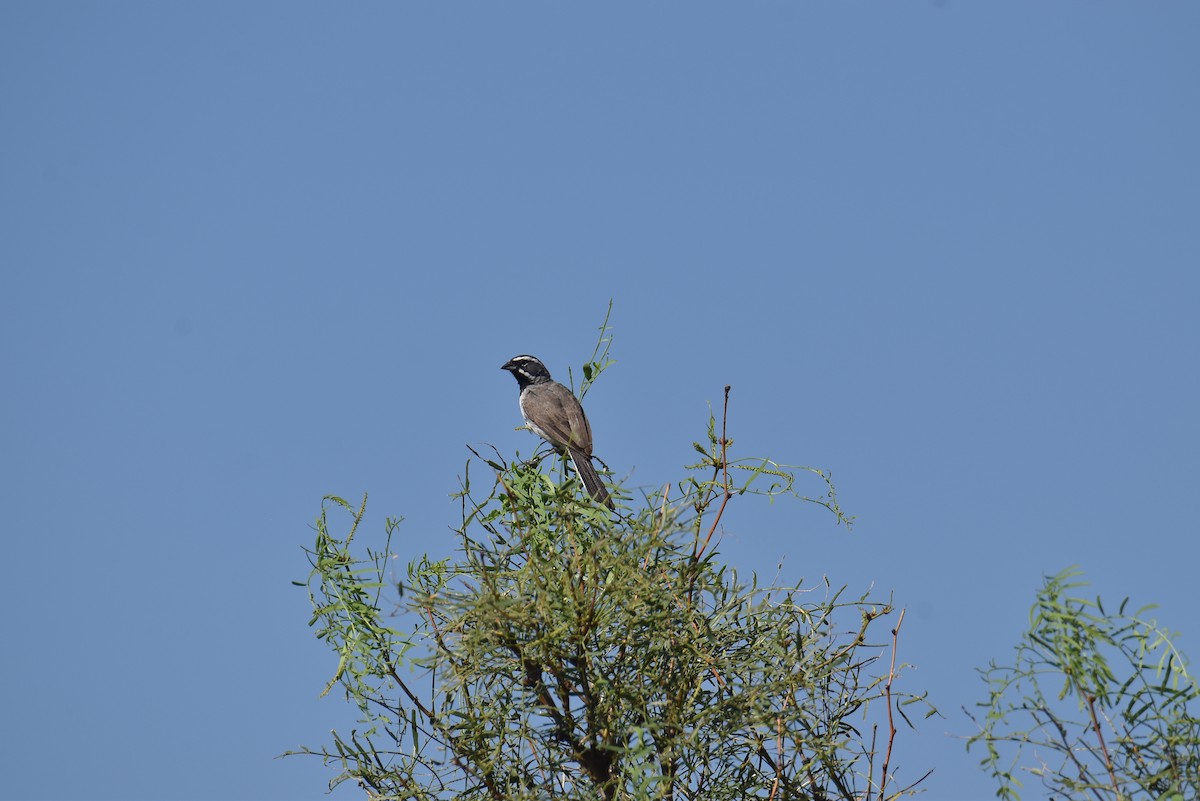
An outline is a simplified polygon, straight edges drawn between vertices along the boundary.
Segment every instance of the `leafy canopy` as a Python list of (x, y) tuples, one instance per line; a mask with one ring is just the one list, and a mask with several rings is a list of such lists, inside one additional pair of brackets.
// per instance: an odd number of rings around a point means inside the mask
[[(890, 602), (844, 597), (827, 583), (765, 587), (722, 563), (715, 547), (725, 506), (736, 496), (796, 496), (797, 474), (815, 477), (824, 491), (812, 499), (848, 525), (826, 473), (812, 468), (790, 468), (764, 459), (732, 460), (726, 429), (729, 387), (720, 426), (711, 414), (698, 461), (681, 481), (633, 501), (616, 486), (617, 512), (592, 503), (557, 457), (558, 470), (543, 473), (544, 460), (521, 461), (472, 451), (457, 498), (462, 506), (452, 556), (418, 558), (400, 579), (389, 573), (399, 521), (388, 519), (382, 545), (357, 551), (354, 540), (367, 509), (330, 495), (321, 506), (308, 583), (317, 635), (339, 656), (327, 692), (337, 685), (361, 713), (362, 727), (334, 735), (331, 746), (298, 752), (318, 755), (339, 769), (330, 786), (356, 780), (375, 799), (854, 799), (896, 797), (904, 792), (889, 761), (898, 721), (908, 706), (924, 700), (892, 690), (898, 668), (877, 636), (880, 621), (895, 613)], [(606, 345), (584, 368), (584, 392), (609, 364)], [(346, 534), (334, 535), (332, 513), (349, 516)]]

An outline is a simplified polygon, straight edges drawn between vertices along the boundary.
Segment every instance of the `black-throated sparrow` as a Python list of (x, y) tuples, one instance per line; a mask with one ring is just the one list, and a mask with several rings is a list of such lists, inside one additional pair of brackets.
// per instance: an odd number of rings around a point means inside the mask
[(552, 380), (549, 371), (538, 358), (528, 355), (518, 355), (506, 362), (501, 368), (512, 373), (520, 388), (519, 402), (522, 415), (529, 428), (559, 451), (569, 455), (577, 473), (588, 491), (595, 500), (613, 508), (613, 502), (591, 463), (593, 445), (591, 429), (580, 402), (566, 386)]

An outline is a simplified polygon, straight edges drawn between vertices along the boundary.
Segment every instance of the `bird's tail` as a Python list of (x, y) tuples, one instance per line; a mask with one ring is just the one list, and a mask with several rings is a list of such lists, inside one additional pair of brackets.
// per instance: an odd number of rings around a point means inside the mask
[(572, 462), (579, 476), (588, 492), (597, 502), (605, 504), (610, 510), (615, 508), (608, 491), (594, 468), (588, 455), (579, 450), (572, 448), (570, 454)]

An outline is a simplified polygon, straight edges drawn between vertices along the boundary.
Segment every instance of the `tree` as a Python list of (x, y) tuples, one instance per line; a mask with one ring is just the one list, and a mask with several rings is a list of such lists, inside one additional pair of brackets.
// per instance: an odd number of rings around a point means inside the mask
[[(1046, 579), (1031, 610), (1031, 627), (1017, 647), (1013, 665), (998, 666), (994, 662), (981, 673), (990, 688), (984, 721), (966, 744), (984, 743), (987, 753), (981, 764), (998, 780), (1000, 798), (1019, 800), (1020, 771), (1036, 777), (1055, 797), (1123, 801), (1127, 799), (1161, 799), (1165, 801), (1193, 801), (1200, 797), (1200, 720), (1191, 708), (1200, 696), (1196, 681), (1186, 671), (1186, 661), (1172, 643), (1173, 634), (1145, 616), (1152, 606), (1128, 613), (1128, 597), (1110, 614), (1098, 596), (1095, 601), (1066, 595), (1082, 585), (1077, 569), (1068, 569)], [(1060, 688), (1048, 695), (1044, 684), (1061, 681)]]
[[(333, 735), (332, 746), (303, 750), (340, 767), (330, 786), (355, 779), (373, 799), (891, 799), (903, 794), (890, 761), (896, 726), (908, 705), (925, 700), (893, 689), (898, 666), (872, 638), (894, 607), (863, 597), (847, 601), (829, 585), (765, 587), (719, 562), (716, 547), (725, 505), (738, 496), (796, 496), (796, 475), (811, 474), (824, 488), (815, 501), (847, 525), (827, 474), (812, 468), (790, 468), (765, 460), (730, 460), (726, 433), (729, 387), (720, 429), (710, 414), (706, 444), (695, 444), (702, 458), (685, 480), (611, 512), (583, 494), (560, 460), (557, 480), (529, 462), (471, 451), (458, 496), (462, 512), (455, 557), (413, 561), (402, 581), (389, 576), (390, 543), (400, 521), (388, 519), (383, 545), (356, 556), (351, 546), (367, 507), (328, 496), (317, 519), (309, 581), (314, 627), (340, 658), (327, 691), (338, 685), (362, 713), (363, 728)], [(607, 350), (584, 367), (585, 387), (608, 365)], [(351, 516), (345, 536), (331, 534), (331, 511)]]

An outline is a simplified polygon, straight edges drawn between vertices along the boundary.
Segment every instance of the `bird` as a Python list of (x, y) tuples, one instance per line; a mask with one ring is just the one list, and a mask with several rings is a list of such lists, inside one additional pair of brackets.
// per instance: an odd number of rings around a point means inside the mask
[(580, 402), (568, 388), (552, 379), (549, 371), (540, 359), (523, 353), (514, 357), (500, 367), (512, 374), (519, 386), (519, 403), (522, 416), (530, 429), (561, 453), (568, 455), (586, 489), (594, 499), (613, 510), (614, 503), (592, 464), (593, 442), (591, 428)]

